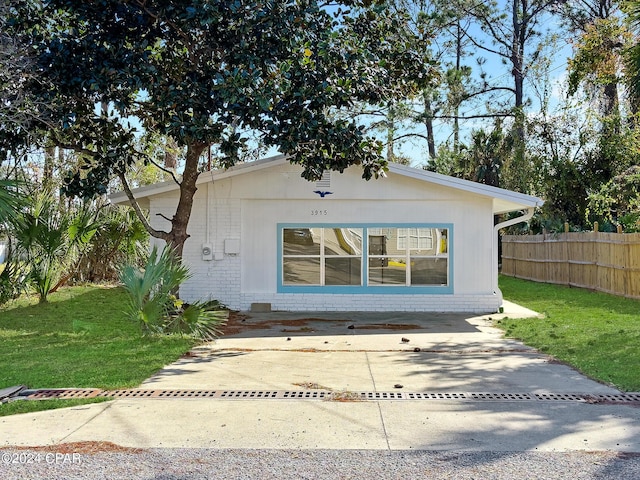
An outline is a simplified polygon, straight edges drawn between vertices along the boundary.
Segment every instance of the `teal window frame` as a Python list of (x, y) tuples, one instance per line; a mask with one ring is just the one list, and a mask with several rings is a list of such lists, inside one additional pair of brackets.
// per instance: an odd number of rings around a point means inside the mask
[[(353, 294), (454, 294), (454, 233), (453, 224), (449, 223), (298, 223), (277, 223), (277, 293)], [(381, 228), (430, 228), (447, 229), (447, 243), (448, 279), (447, 285), (368, 285), (369, 270), (369, 253), (368, 230)], [(284, 285), (283, 266), (283, 235), (284, 229), (304, 229), (306, 228), (357, 228), (363, 230), (362, 249), (361, 285)]]

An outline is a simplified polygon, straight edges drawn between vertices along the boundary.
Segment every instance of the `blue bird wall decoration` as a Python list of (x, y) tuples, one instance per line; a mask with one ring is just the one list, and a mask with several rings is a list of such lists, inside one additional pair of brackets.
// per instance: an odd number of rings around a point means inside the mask
[(321, 191), (317, 190), (312, 193), (314, 193), (318, 194), (322, 198), (323, 198), (327, 195), (333, 194), (333, 192), (325, 191)]

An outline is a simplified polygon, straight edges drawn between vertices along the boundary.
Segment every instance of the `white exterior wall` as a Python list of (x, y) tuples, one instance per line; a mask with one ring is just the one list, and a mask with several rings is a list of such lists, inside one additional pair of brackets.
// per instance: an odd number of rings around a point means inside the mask
[(488, 313), (496, 312), (499, 306), (495, 295), (409, 295), (399, 294), (395, 295), (373, 294), (332, 294), (328, 295), (303, 293), (299, 294), (283, 293), (275, 294), (245, 293), (239, 310), (248, 310), (252, 302), (271, 303), (273, 310), (292, 311), (396, 311), (419, 312), (455, 312)]
[[(493, 225), (492, 202), (489, 198), (396, 175), (386, 179), (362, 181), (358, 168), (352, 168), (341, 175), (332, 171), (331, 187), (324, 189), (334, 193), (322, 199), (315, 192), (315, 184), (301, 179), (298, 167), (285, 164), (260, 171), (236, 176), (199, 185), (188, 230), (191, 236), (185, 245), (184, 260), (190, 266), (193, 278), (183, 285), (181, 296), (186, 300), (217, 299), (234, 309), (248, 310), (252, 303), (271, 303), (273, 310), (416, 311), (449, 311), (492, 312), (498, 310), (500, 299), (491, 290), (493, 270), (491, 265)], [(278, 260), (277, 227), (278, 223), (321, 224), (441, 223), (452, 224), (453, 242), (450, 248), (450, 259), (453, 263), (453, 294), (346, 294), (278, 293), (277, 264)], [(175, 212), (178, 196), (176, 192), (150, 197), (151, 220), (154, 227), (167, 227), (167, 223), (158, 213), (171, 217)], [(210, 243), (218, 255), (215, 260), (202, 260), (201, 248), (203, 243)], [(240, 240), (240, 254), (224, 253), (225, 239)], [(321, 215), (314, 215), (315, 210), (323, 211)]]

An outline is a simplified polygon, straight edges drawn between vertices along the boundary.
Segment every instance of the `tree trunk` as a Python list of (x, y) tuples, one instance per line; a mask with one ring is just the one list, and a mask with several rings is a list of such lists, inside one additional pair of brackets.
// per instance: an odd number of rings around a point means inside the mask
[(388, 102), (388, 106), (387, 119), (386, 123), (387, 131), (387, 162), (394, 162), (394, 156), (395, 158), (394, 149), (395, 123), (395, 112), (394, 107), (392, 102)]
[[(514, 101), (514, 107), (515, 111), (513, 135), (514, 135), (514, 157), (512, 163), (512, 179), (513, 185), (508, 185), (507, 188), (511, 188), (521, 192), (526, 193), (527, 189), (526, 184), (528, 175), (525, 160), (525, 125), (524, 102), (524, 48), (526, 25), (521, 22), (521, 18), (519, 4), (522, 0), (512, 0), (512, 12), (513, 32), (511, 57), (515, 96)], [(523, 12), (527, 12), (525, 7), (523, 4)]]
[[(526, 25), (521, 22), (518, 4), (519, 0), (513, 0), (512, 7), (512, 12), (513, 34), (511, 51), (512, 73), (514, 79), (515, 99), (515, 110), (521, 110), (523, 105), (524, 64), (524, 46)], [(522, 128), (522, 138), (524, 138), (524, 131)]]
[(427, 134), (427, 138), (428, 152), (431, 159), (435, 159), (436, 157), (435, 141), (433, 127), (433, 113), (428, 91), (424, 96), (424, 121), (426, 128)]
[(192, 143), (187, 145), (187, 152), (184, 170), (180, 184), (180, 195), (175, 214), (171, 219), (167, 218), (171, 223), (171, 230), (168, 232), (154, 229), (146, 218), (130, 189), (123, 173), (119, 174), (123, 187), (132, 207), (145, 228), (152, 237), (164, 240), (173, 251), (176, 258), (181, 259), (183, 254), (184, 244), (189, 237), (187, 229), (192, 209), (194, 196), (197, 190), (196, 182), (199, 175), (198, 168), (200, 156), (208, 145), (199, 143)]
[[(460, 73), (461, 69), (462, 49), (462, 45), (464, 32), (461, 27), (461, 21), (458, 17), (456, 25), (456, 61), (455, 66), (459, 81), (461, 80)], [(455, 154), (459, 153), (459, 134), (460, 130), (459, 123), (459, 116), (461, 101), (461, 97), (455, 102), (454, 111), (453, 138), (453, 150)], [(460, 88), (459, 84), (456, 88)]]
[(187, 229), (192, 209), (194, 196), (197, 190), (196, 182), (199, 176), (198, 167), (199, 159), (207, 144), (189, 144), (187, 147), (187, 153), (185, 167), (180, 185), (180, 196), (177, 208), (175, 214), (171, 220), (172, 228), (168, 235), (166, 240), (168, 245), (173, 249), (177, 258), (182, 258), (184, 245), (189, 236)]
[(43, 184), (43, 190), (49, 190), (53, 185), (53, 174), (55, 162), (56, 154), (56, 146), (46, 146), (44, 152), (44, 157)]

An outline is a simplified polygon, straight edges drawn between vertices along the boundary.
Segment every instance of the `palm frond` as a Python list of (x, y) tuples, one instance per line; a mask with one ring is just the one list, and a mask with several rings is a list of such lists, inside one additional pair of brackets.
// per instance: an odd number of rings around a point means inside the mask
[(22, 207), (25, 202), (25, 198), (20, 189), (20, 183), (12, 180), (0, 180), (0, 225), (6, 222), (12, 222), (16, 220)]

